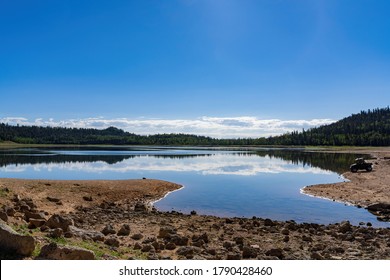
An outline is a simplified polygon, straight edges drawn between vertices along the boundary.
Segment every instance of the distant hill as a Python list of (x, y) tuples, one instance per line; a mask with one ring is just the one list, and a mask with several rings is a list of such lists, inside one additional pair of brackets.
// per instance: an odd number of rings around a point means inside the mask
[(390, 146), (390, 107), (365, 111), (350, 116), (332, 124), (326, 125), (300, 132), (296, 131), (279, 136), (264, 138), (250, 139), (246, 138), (236, 139), (217, 139), (209, 137), (185, 134), (160, 134), (145, 136), (138, 135), (113, 127), (101, 130), (95, 129), (88, 129), (56, 127), (22, 126), (16, 126), (0, 123), (0, 142), (9, 141), (22, 144), (60, 144), (83, 145), (89, 144), (124, 145), (224, 145), (240, 145), (244, 146), (249, 145), (279, 145), (306, 146), (311, 145), (315, 146), (319, 145), (324, 146)]
[(387, 108), (364, 111), (350, 116), (331, 124), (310, 129), (306, 131), (298, 132), (297, 131), (283, 135), (266, 139), (267, 144), (278, 145), (315, 145), (338, 146), (390, 146), (390, 109), (388, 106)]

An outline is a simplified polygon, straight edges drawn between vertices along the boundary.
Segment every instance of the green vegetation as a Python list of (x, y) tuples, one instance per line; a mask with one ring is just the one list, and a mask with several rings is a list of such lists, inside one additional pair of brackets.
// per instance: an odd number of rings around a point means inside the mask
[(160, 134), (145, 136), (138, 135), (113, 127), (102, 130), (94, 129), (86, 129), (55, 127), (21, 126), (14, 126), (6, 124), (0, 124), (0, 142), (9, 143), (15, 143), (29, 145), (43, 144), (64, 145), (153, 145), (226, 146), (237, 145), (241, 146), (256, 145), (310, 146), (390, 146), (390, 107), (385, 108), (363, 111), (329, 125), (326, 125), (300, 132), (296, 131), (279, 136), (251, 139), (247, 138), (233, 139), (218, 139), (202, 136), (183, 134)]
[(113, 248), (109, 246), (102, 243), (99, 243), (92, 241), (76, 239), (67, 239), (63, 237), (58, 238), (48, 238), (48, 241), (56, 243), (60, 245), (72, 246), (86, 249), (94, 252), (97, 260), (102, 259), (106, 256), (121, 259), (127, 259), (130, 255), (137, 259), (146, 259), (147, 255), (138, 250), (134, 250), (128, 247)]

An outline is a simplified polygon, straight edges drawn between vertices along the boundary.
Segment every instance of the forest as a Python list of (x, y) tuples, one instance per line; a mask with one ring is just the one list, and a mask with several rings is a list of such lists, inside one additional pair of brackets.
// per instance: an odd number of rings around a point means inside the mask
[(0, 123), (0, 142), (8, 141), (21, 144), (58, 144), (81, 145), (149, 145), (210, 146), (227, 146), (238, 145), (242, 146), (257, 145), (290, 146), (390, 146), (390, 107), (385, 108), (362, 111), (331, 124), (300, 131), (295, 131), (278, 136), (253, 138), (225, 139), (219, 139), (203, 136), (184, 134), (169, 134), (139, 135), (122, 130), (114, 127), (110, 127), (102, 130), (89, 128), (45, 127), (35, 126), (23, 126)]

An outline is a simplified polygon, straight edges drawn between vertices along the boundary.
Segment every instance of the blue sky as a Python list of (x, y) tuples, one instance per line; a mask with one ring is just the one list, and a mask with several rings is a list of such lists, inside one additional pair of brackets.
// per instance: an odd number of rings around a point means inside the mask
[(361, 110), (389, 106), (390, 94), (390, 1), (334, 0), (319, 1), (307, 0), (288, 1), (268, 0), (210, 0), (80, 1), (13, 1), (0, 1), (0, 122), (101, 128), (112, 125), (141, 134), (172, 132), (194, 133), (219, 137), (253, 137), (283, 133), (292, 129), (315, 126), (337, 120)]

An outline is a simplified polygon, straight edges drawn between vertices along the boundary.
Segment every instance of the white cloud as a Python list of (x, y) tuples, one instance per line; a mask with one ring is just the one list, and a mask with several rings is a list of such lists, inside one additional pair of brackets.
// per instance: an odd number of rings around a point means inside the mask
[(336, 120), (328, 119), (296, 120), (264, 119), (249, 116), (237, 117), (209, 117), (206, 116), (194, 119), (150, 119), (142, 118), (138, 119), (120, 118), (110, 119), (101, 117), (95, 118), (74, 119), (62, 120), (57, 121), (52, 118), (46, 120), (41, 118), (38, 118), (32, 121), (21, 117), (10, 117), (0, 118), (0, 122), (15, 125), (59, 126), (63, 127), (92, 128), (103, 129), (110, 126), (114, 126), (133, 133), (145, 135), (163, 133), (181, 133), (202, 135), (219, 138), (255, 138), (265, 136), (279, 135), (288, 132), (316, 127), (334, 122)]

